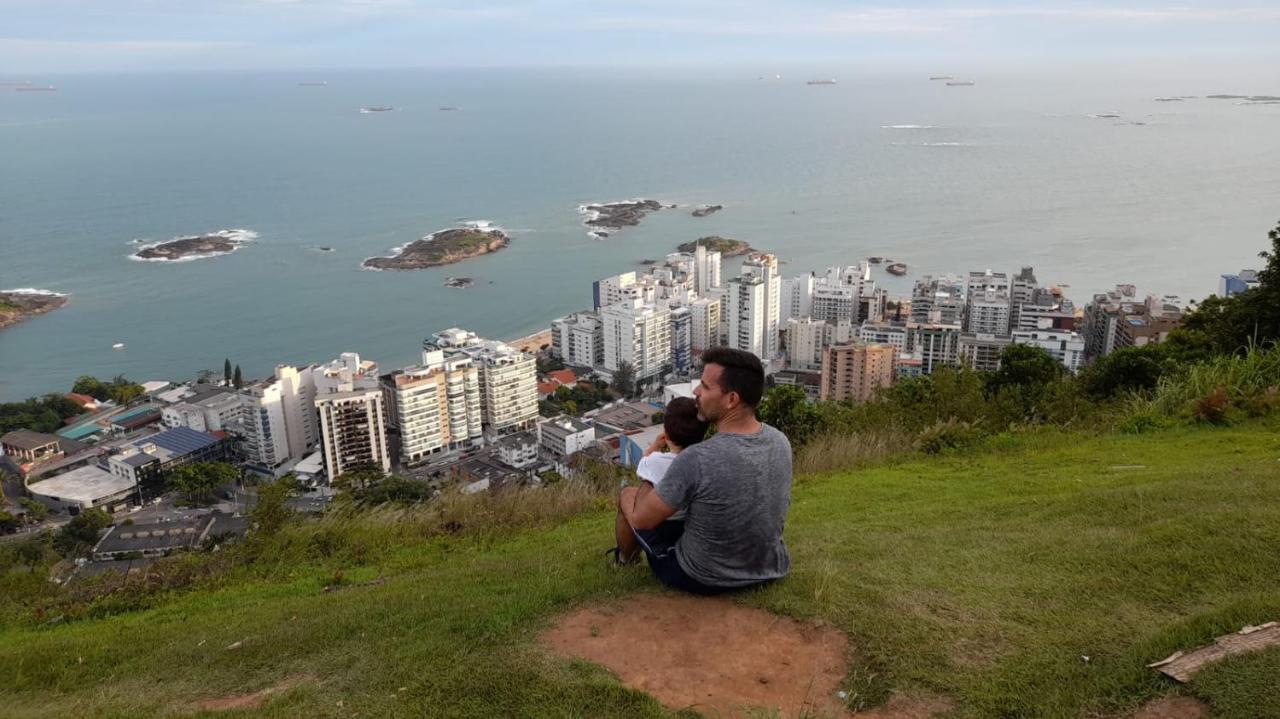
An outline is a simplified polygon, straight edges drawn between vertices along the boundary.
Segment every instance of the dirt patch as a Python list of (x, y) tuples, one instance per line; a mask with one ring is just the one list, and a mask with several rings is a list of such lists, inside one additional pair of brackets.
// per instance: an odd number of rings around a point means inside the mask
[(952, 709), (954, 704), (945, 697), (937, 695), (915, 693), (911, 694), (895, 694), (884, 706), (854, 714), (855, 719), (932, 719)]
[(671, 709), (692, 708), (710, 716), (727, 717), (759, 716), (761, 710), (779, 711), (783, 717), (847, 716), (837, 691), (845, 673), (846, 636), (834, 628), (800, 622), (736, 604), (728, 599), (665, 595), (640, 595), (610, 606), (582, 609), (568, 615), (542, 636), (543, 643), (560, 655), (592, 661), (612, 670), (626, 685), (647, 692)]
[(194, 711), (224, 711), (260, 708), (270, 697), (287, 691), (305, 681), (307, 677), (294, 677), (286, 680), (276, 685), (252, 693), (229, 695), (205, 699), (192, 703), (189, 708)]
[(1208, 706), (1195, 698), (1187, 697), (1165, 697), (1150, 701), (1132, 715), (1132, 719), (1206, 719), (1211, 715)]

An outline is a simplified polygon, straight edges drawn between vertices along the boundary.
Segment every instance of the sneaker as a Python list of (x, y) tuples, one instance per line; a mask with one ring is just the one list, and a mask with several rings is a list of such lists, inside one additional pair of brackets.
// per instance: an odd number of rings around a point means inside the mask
[(635, 565), (640, 561), (640, 554), (639, 550), (629, 561), (622, 561), (620, 553), (620, 548), (616, 546), (604, 552), (606, 556), (610, 557), (609, 564), (614, 567), (623, 567)]

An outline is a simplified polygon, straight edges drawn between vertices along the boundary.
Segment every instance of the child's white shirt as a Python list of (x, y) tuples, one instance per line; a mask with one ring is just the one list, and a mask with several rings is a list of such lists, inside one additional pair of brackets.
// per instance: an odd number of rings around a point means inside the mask
[(654, 452), (640, 459), (636, 471), (639, 478), (656, 486), (662, 481), (674, 460), (679, 455), (669, 452)]

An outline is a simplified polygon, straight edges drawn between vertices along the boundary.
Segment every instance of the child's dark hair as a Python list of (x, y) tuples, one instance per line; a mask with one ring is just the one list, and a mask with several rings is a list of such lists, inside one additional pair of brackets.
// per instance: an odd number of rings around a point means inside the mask
[(699, 418), (695, 400), (687, 397), (677, 397), (670, 401), (665, 409), (664, 432), (669, 442), (683, 449), (702, 441), (705, 437), (709, 427), (709, 423)]

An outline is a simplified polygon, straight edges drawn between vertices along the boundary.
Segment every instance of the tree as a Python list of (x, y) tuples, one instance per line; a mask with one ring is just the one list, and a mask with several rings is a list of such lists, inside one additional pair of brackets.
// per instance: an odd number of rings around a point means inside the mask
[(1162, 346), (1157, 344), (1138, 347), (1125, 347), (1098, 359), (1081, 373), (1080, 378), (1083, 388), (1090, 396), (1101, 399), (1111, 398), (1132, 391), (1145, 391), (1154, 389), (1165, 368)]
[(812, 438), (819, 426), (819, 415), (817, 409), (808, 399), (803, 389), (793, 385), (779, 385), (769, 390), (757, 409), (757, 414), (760, 420), (783, 432), (794, 447), (800, 447)]
[(209, 498), (218, 487), (233, 483), (239, 478), (239, 472), (234, 466), (220, 462), (203, 462), (183, 466), (172, 472), (167, 481), (167, 489), (183, 494), (192, 504), (197, 506)]
[(372, 463), (364, 462), (352, 466), (337, 477), (333, 479), (332, 484), (349, 492), (356, 493), (367, 489), (371, 486), (384, 479), (386, 475), (382, 472), (380, 467)]
[(635, 374), (634, 369), (630, 363), (624, 361), (619, 364), (618, 369), (614, 372), (611, 387), (616, 392), (624, 398), (629, 398), (634, 394), (635, 388)]
[(33, 499), (24, 497), (18, 501), (24, 510), (28, 520), (34, 523), (44, 521), (48, 515), (48, 508), (43, 504)]
[(234, 369), (233, 378), (233, 384), (236, 389), (242, 389), (243, 385), (241, 370), (239, 365), (237, 364)]
[(108, 513), (100, 509), (89, 509), (83, 511), (60, 529), (54, 540), (54, 548), (65, 557), (69, 558), (86, 554), (97, 542), (102, 529), (111, 526), (112, 520)]
[(291, 473), (279, 479), (258, 486), (257, 501), (252, 511), (251, 515), (259, 531), (267, 536), (274, 535), (288, 520), (293, 515), (287, 504), (287, 499), (297, 492), (297, 480)]
[(49, 550), (47, 535), (41, 535), (20, 543), (15, 547), (15, 553), (19, 561), (28, 567), (30, 573), (34, 573), (35, 569), (45, 560)]
[(224, 361), (224, 386), (231, 386), (233, 378), (232, 366), (228, 357)]
[(1066, 368), (1043, 348), (1021, 344), (1012, 344), (1005, 347), (1001, 354), (1000, 368), (988, 377), (987, 386), (990, 393), (994, 394), (1007, 387), (1019, 387), (1025, 391), (1038, 392), (1062, 375)]
[(1251, 346), (1280, 342), (1280, 224), (1268, 233), (1272, 250), (1260, 252), (1259, 257), (1265, 261), (1264, 267), (1258, 271), (1258, 287), (1227, 298), (1212, 296), (1201, 302), (1197, 308), (1186, 316), (1181, 327), (1170, 334), (1170, 342), (1176, 348), (1193, 353), (1200, 349), (1215, 354), (1241, 353)]

